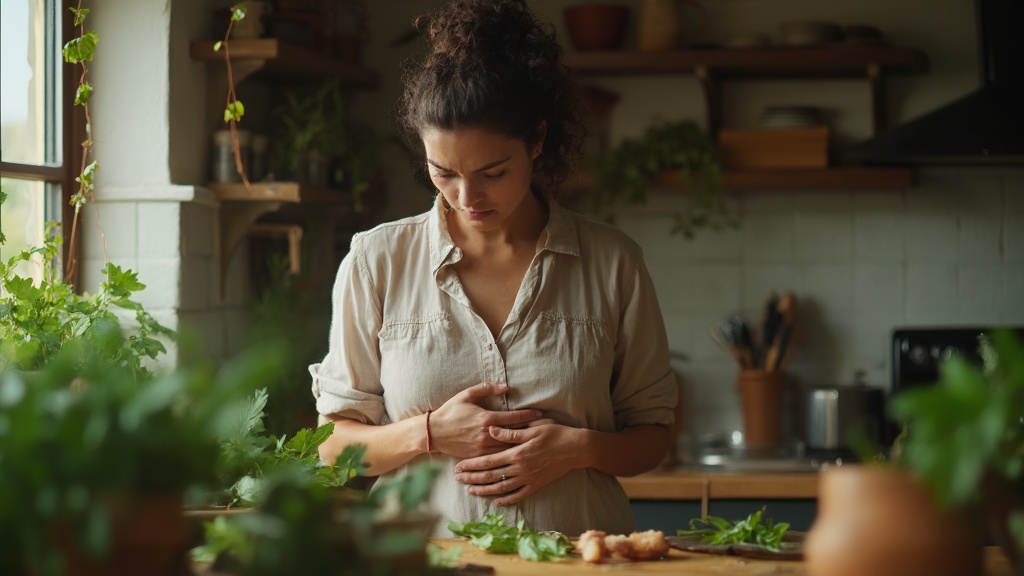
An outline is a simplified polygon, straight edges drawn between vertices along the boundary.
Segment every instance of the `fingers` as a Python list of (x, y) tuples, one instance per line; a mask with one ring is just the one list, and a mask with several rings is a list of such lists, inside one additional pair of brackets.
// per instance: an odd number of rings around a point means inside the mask
[(491, 425), (496, 426), (515, 427), (524, 425), (541, 418), (543, 415), (541, 411), (533, 409), (524, 409), (520, 410), (515, 410), (494, 412), (489, 419)]
[(554, 419), (548, 418), (541, 418), (527, 423), (526, 427), (530, 428), (538, 426), (547, 425), (553, 425), (558, 423)]
[(463, 400), (472, 402), (494, 396), (502, 395), (509, 390), (506, 384), (491, 382), (484, 382), (470, 387), (459, 393)]

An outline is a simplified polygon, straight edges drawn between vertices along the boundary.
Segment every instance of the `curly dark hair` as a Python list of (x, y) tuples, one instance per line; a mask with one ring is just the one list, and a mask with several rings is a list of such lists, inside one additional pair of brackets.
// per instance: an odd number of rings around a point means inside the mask
[(453, 0), (439, 10), (416, 19), (415, 26), (430, 45), (423, 61), (413, 63), (406, 68), (403, 93), (399, 108), (400, 120), (410, 140), (415, 140), (428, 128), (447, 130), (476, 127), (521, 139), (529, 146), (537, 143), (542, 122), (546, 125), (542, 152), (534, 162), (533, 184), (537, 191), (559, 196), (561, 185), (580, 156), (585, 131), (581, 117), (577, 92), (567, 67), (561, 63), (562, 50), (556, 41), (553, 27), (539, 22), (523, 0)]

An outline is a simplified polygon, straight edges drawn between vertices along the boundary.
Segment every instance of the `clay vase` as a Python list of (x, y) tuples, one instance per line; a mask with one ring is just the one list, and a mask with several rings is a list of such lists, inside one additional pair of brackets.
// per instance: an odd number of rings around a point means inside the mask
[(565, 8), (563, 12), (567, 31), (574, 48), (580, 51), (607, 50), (614, 50), (620, 47), (623, 39), (629, 14), (629, 6), (615, 4), (583, 4)]
[(783, 427), (784, 393), (786, 376), (784, 372), (748, 369), (739, 371), (738, 384), (742, 410), (744, 441), (747, 447), (756, 448), (776, 447), (783, 443)]
[[(708, 14), (700, 0), (643, 0), (640, 10), (637, 34), (637, 48), (646, 51), (658, 51), (673, 50), (700, 38), (708, 26)], [(682, 21), (682, 8), (684, 4), (692, 7), (698, 17), (694, 24), (684, 27)]]
[(818, 515), (804, 543), (805, 566), (808, 576), (968, 576), (982, 573), (982, 540), (967, 517), (938, 509), (930, 492), (905, 471), (871, 466), (845, 465), (823, 471), (819, 483)]

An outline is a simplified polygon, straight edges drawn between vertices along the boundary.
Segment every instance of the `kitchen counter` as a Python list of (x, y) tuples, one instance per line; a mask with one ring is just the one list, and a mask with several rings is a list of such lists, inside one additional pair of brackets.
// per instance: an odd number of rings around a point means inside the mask
[(632, 477), (618, 479), (631, 500), (686, 500), (705, 501), (711, 499), (817, 499), (818, 472), (759, 473), (727, 472), (696, 468), (679, 468), (667, 470), (658, 470)]
[[(584, 562), (577, 554), (559, 562), (534, 562), (523, 559), (513, 554), (500, 555), (487, 553), (463, 540), (445, 540), (434, 540), (444, 551), (456, 547), (460, 549), (458, 563), (493, 566), (495, 576), (548, 576), (590, 574), (595, 570), (602, 571), (612, 570), (619, 576), (658, 574), (696, 575), (713, 574), (749, 575), (770, 573), (797, 576), (806, 574), (804, 563), (797, 561), (771, 561), (746, 559), (735, 557), (683, 552), (673, 549), (668, 557), (656, 561), (638, 562), (632, 563), (618, 560), (612, 563), (594, 566)], [(998, 548), (987, 547), (984, 556), (985, 576), (1011, 576), (1012, 572), (1008, 562)]]

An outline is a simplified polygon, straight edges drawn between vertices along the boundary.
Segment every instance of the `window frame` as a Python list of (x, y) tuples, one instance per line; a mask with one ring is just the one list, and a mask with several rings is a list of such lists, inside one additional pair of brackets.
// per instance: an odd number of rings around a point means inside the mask
[[(67, 264), (78, 259), (81, 243), (81, 226), (75, 232), (75, 242), (71, 239), (74, 209), (68, 202), (77, 189), (76, 179), (82, 158), (82, 148), (79, 143), (85, 138), (84, 113), (74, 103), (80, 72), (78, 67), (64, 62), (62, 55), (58, 53), (57, 57), (62, 83), (58, 105), (62, 108), (61, 124), (56, 131), (60, 136), (60, 146), (62, 150), (62, 162), (58, 164), (24, 164), (0, 160), (0, 178), (11, 178), (34, 181), (59, 186), (61, 193), (61, 230), (64, 240), (62, 254), (64, 271), (69, 268)], [(69, 7), (77, 7), (77, 0), (57, 0), (61, 48), (75, 36), (74, 19)], [(78, 267), (74, 266), (71, 277), (63, 279), (73, 286), (76, 292), (80, 291)]]

